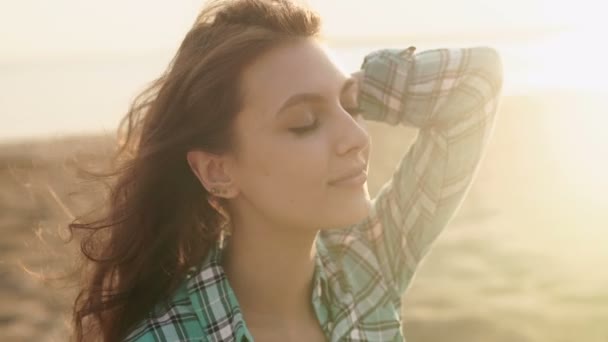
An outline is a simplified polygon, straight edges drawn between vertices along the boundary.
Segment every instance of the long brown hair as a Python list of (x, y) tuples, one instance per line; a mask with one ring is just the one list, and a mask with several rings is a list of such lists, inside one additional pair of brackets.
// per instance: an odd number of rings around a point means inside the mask
[(287, 41), (304, 37), (319, 37), (320, 20), (314, 12), (287, 0), (237, 0), (233, 1), (214, 1), (206, 5), (185, 37), (166, 71), (136, 98), (119, 126), (119, 142), (110, 171), (96, 174), (99, 178), (111, 184), (104, 211), (100, 217), (86, 221), (79, 217), (69, 225), (70, 232), (87, 232), (81, 241), (83, 275), (82, 286), (73, 306), (74, 338), (78, 341), (92, 340), (115, 341), (122, 339), (159, 301), (167, 299), (183, 280), (189, 268), (201, 262), (212, 244), (218, 239), (222, 217), (209, 203), (209, 194), (191, 171), (186, 159), (187, 151), (197, 149), (218, 153), (237, 149), (231, 124), (243, 104), (239, 78), (245, 66), (268, 49)]

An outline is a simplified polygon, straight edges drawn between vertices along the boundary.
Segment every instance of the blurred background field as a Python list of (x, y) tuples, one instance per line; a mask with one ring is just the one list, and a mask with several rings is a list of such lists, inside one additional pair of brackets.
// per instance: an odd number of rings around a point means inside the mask
[[(426, 257), (403, 300), (404, 332), (409, 341), (608, 341), (608, 139), (607, 68), (608, 52), (597, 36), (607, 25), (591, 0), (579, 1), (575, 7), (544, 1), (430, 1), (413, 4), (400, 1), (378, 0), (384, 6), (369, 6), (369, 2), (347, 1), (310, 1), (326, 19), (329, 43), (346, 69), (355, 70), (366, 52), (377, 48), (417, 46), (418, 51), (434, 47), (488, 45), (499, 49), (505, 65), (505, 90), (493, 136), (474, 183), (464, 203)], [(74, 288), (59, 289), (41, 283), (22, 269), (24, 265), (37, 272), (60, 271), (72, 263), (78, 245), (61, 243), (70, 215), (83, 213), (102, 198), (102, 186), (81, 181), (74, 167), (76, 163), (92, 167), (105, 165), (114, 146), (114, 128), (134, 95), (163, 69), (195, 15), (201, 1), (168, 2), (108, 1), (101, 4), (62, 0), (51, 6), (30, 0), (8, 6), (0, 5), (0, 152), (0, 341), (63, 341)], [(397, 162), (417, 135), (415, 129), (368, 123), (373, 142), (369, 186), (373, 196), (391, 174)], [(433, 11), (440, 6), (446, 13)]]

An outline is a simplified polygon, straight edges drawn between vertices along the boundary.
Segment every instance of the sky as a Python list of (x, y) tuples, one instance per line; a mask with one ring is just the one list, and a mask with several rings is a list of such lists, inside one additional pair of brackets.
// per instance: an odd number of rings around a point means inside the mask
[[(156, 50), (174, 50), (189, 28), (204, 1), (197, 0), (164, 1), (136, 0), (53, 0), (2, 0), (0, 4), (0, 62), (26, 60), (41, 58), (58, 58), (83, 54), (106, 53), (134, 54)], [(567, 27), (603, 23), (599, 6), (591, 0), (578, 0), (576, 8), (569, 2), (538, 0), (511, 0), (507, 1), (477, 0), (426, 0), (422, 1), (400, 0), (381, 0), (367, 1), (345, 0), (307, 0), (308, 4), (320, 13), (324, 21), (325, 33), (330, 37), (358, 37), (413, 36), (446, 39), (453, 37), (482, 34), (491, 39), (505, 39), (511, 36), (532, 35), (536, 33)]]
[[(134, 95), (148, 82), (165, 68), (204, 3), (200, 0), (53, 0), (0, 0), (0, 139), (104, 129), (112, 130)], [(324, 33), (330, 44), (335, 46), (344, 67), (354, 70), (372, 46), (380, 47), (416, 45), (418, 51), (441, 45), (487, 45), (497, 48), (503, 58), (505, 72), (505, 95), (529, 94), (537, 90), (558, 89), (608, 92), (608, 49), (601, 34), (608, 31), (608, 23), (604, 18), (601, 2), (579, 0), (575, 2), (536, 0), (422, 0), (417, 2), (410, 0), (302, 0), (319, 12), (324, 22)]]

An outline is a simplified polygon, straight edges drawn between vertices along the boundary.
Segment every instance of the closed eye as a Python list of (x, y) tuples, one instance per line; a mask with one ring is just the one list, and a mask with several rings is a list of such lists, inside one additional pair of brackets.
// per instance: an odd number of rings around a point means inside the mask
[[(317, 119), (316, 119), (313, 124), (307, 126), (290, 128), (289, 130), (297, 134), (298, 135), (303, 135), (312, 131), (318, 128), (319, 124), (319, 120)], [(362, 111), (357, 107), (349, 107), (343, 109), (348, 112), (351, 116), (356, 117), (362, 114)]]
[(314, 130), (319, 126), (318, 120), (314, 120), (316, 121), (311, 125), (307, 126), (292, 128), (288, 129), (298, 135), (302, 135)]

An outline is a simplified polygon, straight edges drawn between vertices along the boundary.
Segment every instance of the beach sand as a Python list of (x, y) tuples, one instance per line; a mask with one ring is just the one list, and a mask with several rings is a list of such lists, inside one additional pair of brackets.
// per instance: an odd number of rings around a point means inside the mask
[[(572, 165), (552, 149), (554, 136), (546, 130), (549, 122), (556, 119), (571, 123), (575, 132), (581, 103), (592, 110), (598, 106), (602, 99), (574, 98), (567, 100), (559, 94), (549, 94), (543, 97), (505, 97), (500, 109), (496, 130), (476, 178), (463, 205), (422, 262), (403, 300), (404, 333), (408, 341), (569, 341), (608, 342), (608, 243), (608, 202), (599, 195), (606, 183), (595, 184), (595, 191), (585, 191), (585, 174), (569, 179), (562, 165)], [(38, 281), (23, 270), (22, 264), (36, 272), (60, 271), (72, 263), (78, 247), (75, 241), (67, 245), (62, 243), (70, 216), (84, 212), (102, 198), (102, 186), (85, 183), (78, 179), (74, 167), (76, 162), (91, 166), (105, 164), (113, 143), (111, 138), (100, 136), (81, 136), (0, 144), (0, 337), (0, 341), (64, 341), (75, 288), (62, 289)], [(369, 123), (373, 143), (369, 183), (372, 197), (388, 178), (406, 147), (415, 137), (414, 129)]]

